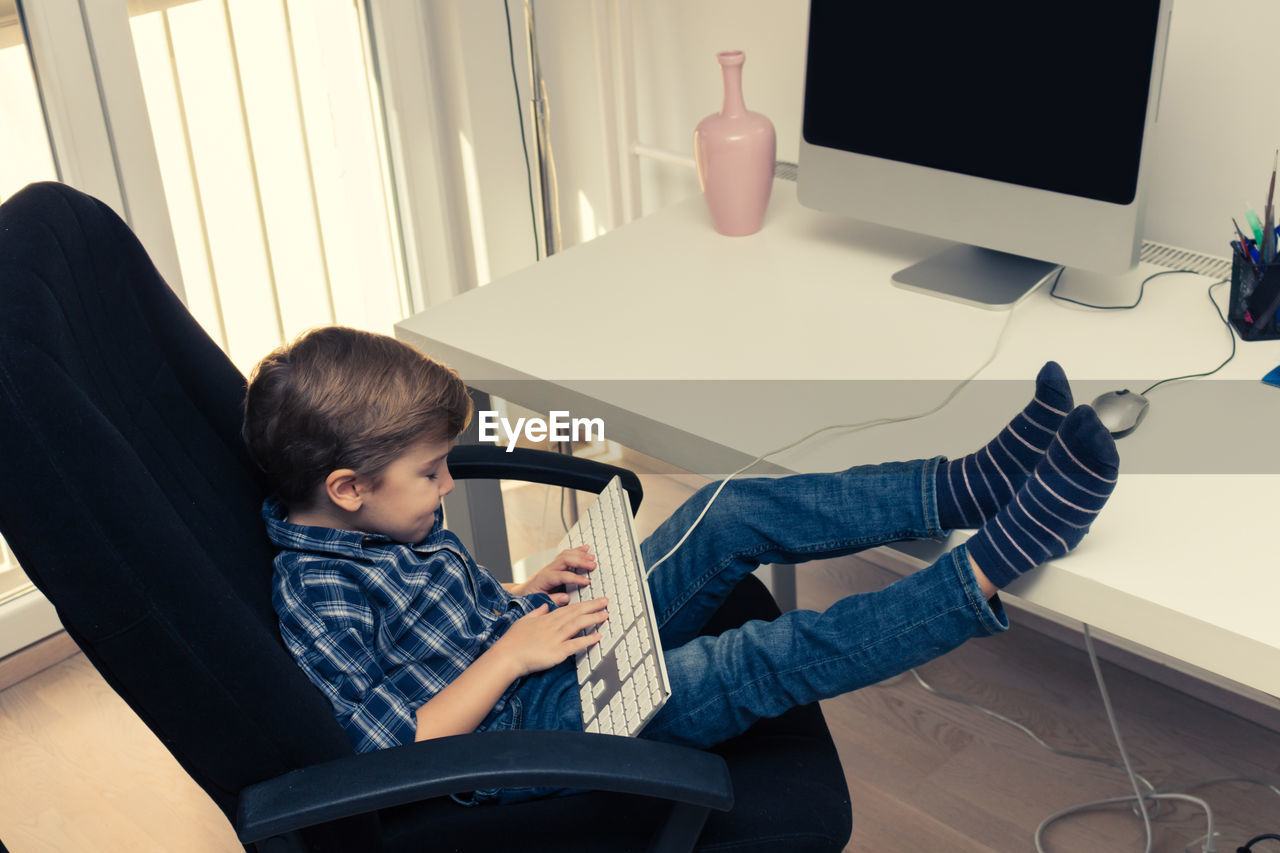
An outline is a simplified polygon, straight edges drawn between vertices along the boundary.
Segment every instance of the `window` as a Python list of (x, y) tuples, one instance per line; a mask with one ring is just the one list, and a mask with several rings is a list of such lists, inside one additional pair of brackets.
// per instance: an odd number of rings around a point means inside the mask
[[(371, 77), (363, 5), (349, 0), (129, 0), (125, 3), (0, 1), (0, 200), (32, 181), (61, 178), (112, 203), (153, 250), (171, 238), (189, 309), (243, 372), (272, 348), (310, 327), (334, 322), (387, 333), (408, 311), (403, 255), (389, 178), (381, 109)], [(6, 547), (0, 544), (0, 656), (57, 629), (48, 603), (29, 619), (35, 594)], [(30, 36), (30, 52), (18, 17), (21, 4)], [(164, 239), (147, 242), (158, 220)]]
[(51, 154), (46, 126), (32, 74), (30, 57), (19, 21), (14, 0), (0, 0), (0, 200), (7, 198), (30, 182), (56, 179), (56, 171)]
[[(32, 73), (30, 57), (13, 0), (0, 0), (0, 202), (31, 182), (56, 179), (56, 175), (45, 122)], [(0, 539), (0, 606), (33, 592), (34, 587), (22, 572), (7, 545)], [(24, 638), (17, 638), (11, 644), (6, 637), (0, 637), (0, 656), (12, 650), (10, 645), (24, 645)]]
[(130, 0), (131, 28), (189, 308), (243, 372), (275, 346), (313, 326), (338, 323), (386, 333), (408, 312), (405, 278), (385, 159), (378, 103), (366, 60), (366, 42), (357, 5), (347, 0)]

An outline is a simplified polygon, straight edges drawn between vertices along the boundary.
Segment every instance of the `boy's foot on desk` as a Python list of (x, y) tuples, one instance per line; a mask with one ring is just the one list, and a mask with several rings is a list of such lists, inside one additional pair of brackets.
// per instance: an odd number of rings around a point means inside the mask
[(937, 469), (936, 486), (940, 525), (945, 529), (978, 527), (991, 518), (1014, 496), (1041, 459), (1073, 405), (1072, 393), (1062, 368), (1050, 360), (1037, 375), (1034, 398), (986, 447), (960, 459), (942, 462)]
[(987, 597), (1033, 567), (1067, 553), (1079, 543), (1116, 485), (1119, 458), (1112, 437), (1089, 406), (1079, 406), (1067, 416), (1044, 456), (1014, 497), (964, 545), (982, 590)]

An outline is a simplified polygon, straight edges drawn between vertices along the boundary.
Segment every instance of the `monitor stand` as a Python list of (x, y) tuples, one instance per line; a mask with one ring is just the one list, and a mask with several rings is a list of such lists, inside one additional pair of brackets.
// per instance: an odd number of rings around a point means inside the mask
[(964, 244), (958, 244), (892, 275), (893, 285), (992, 310), (998, 310), (1012, 307), (1057, 273), (1062, 267), (1051, 263)]

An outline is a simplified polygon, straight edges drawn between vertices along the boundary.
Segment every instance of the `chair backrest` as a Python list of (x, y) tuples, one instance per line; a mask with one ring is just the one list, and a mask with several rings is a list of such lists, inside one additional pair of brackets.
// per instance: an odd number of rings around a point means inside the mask
[(0, 204), (0, 529), (26, 572), (56, 607), (65, 628), (96, 667), (230, 817), (242, 787), (291, 769), (353, 752), (323, 696), (309, 683), (280, 642), (270, 601), (271, 551), (259, 513), (266, 486), (238, 437), (245, 380), (170, 291), (127, 226), (106, 205), (60, 184), (36, 184)]

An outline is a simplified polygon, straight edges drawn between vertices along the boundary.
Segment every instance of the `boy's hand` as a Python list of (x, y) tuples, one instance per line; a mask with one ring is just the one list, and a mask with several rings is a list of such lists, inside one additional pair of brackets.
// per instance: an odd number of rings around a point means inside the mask
[(557, 605), (566, 605), (569, 601), (569, 595), (564, 592), (552, 592), (566, 584), (586, 585), (590, 582), (586, 572), (594, 571), (597, 565), (594, 555), (590, 553), (590, 545), (583, 545), (563, 551), (554, 558), (552, 562), (522, 583), (508, 588), (517, 597), (541, 592), (548, 593)]
[(513, 665), (518, 677), (553, 667), (571, 655), (600, 641), (601, 635), (593, 630), (585, 636), (577, 636), (581, 631), (593, 629), (608, 618), (606, 597), (576, 603), (549, 611), (548, 605), (544, 604), (516, 621), (489, 650), (504, 655)]

